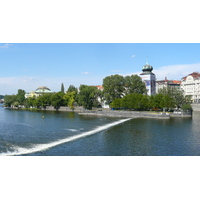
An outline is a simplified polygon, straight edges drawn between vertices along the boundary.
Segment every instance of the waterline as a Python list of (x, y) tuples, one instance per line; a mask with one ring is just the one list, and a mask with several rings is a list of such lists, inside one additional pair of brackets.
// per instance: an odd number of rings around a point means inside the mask
[(19, 155), (30, 154), (35, 153), (40, 151), (44, 151), (53, 147), (69, 142), (82, 138), (89, 136), (107, 129), (125, 122), (131, 119), (132, 118), (127, 118), (129, 119), (124, 119), (108, 124), (98, 127), (95, 129), (81, 134), (69, 137), (68, 138), (59, 140), (51, 143), (43, 144), (36, 145), (31, 148), (24, 148), (18, 147), (14, 147), (13, 146), (14, 150), (13, 152), (8, 152), (0, 154), (0, 156), (8, 156)]

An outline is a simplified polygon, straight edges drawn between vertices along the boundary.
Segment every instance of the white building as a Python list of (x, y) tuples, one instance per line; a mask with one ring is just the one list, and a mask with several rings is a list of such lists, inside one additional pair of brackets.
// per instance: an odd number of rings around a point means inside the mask
[(187, 96), (191, 97), (192, 102), (196, 103), (200, 103), (200, 73), (196, 72), (194, 72), (192, 73), (187, 76), (182, 78), (182, 82), (181, 87), (184, 91), (184, 95)]
[(150, 96), (155, 94), (156, 92), (156, 77), (154, 73), (152, 73), (153, 69), (153, 67), (147, 63), (146, 62), (146, 66), (145, 64), (142, 69), (143, 73), (141, 74), (140, 75), (140, 76), (145, 83), (146, 85), (146, 89), (148, 90), (147, 94)]
[(156, 92), (157, 94), (159, 90), (167, 87), (171, 87), (175, 88), (180, 89), (181, 83), (181, 81), (175, 80), (168, 80), (166, 76), (164, 80), (157, 80), (156, 83)]

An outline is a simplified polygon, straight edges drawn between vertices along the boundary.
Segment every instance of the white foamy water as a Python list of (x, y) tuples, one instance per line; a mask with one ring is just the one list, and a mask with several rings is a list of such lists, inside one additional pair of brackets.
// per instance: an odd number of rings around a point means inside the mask
[(65, 130), (73, 132), (79, 131), (76, 129), (62, 129)]
[(53, 142), (45, 144), (42, 144), (36, 145), (31, 148), (14, 147), (15, 150), (12, 152), (8, 152), (0, 154), (0, 156), (5, 156), (20, 155), (29, 154), (41, 151), (44, 151), (48, 149), (64, 143), (70, 142), (75, 140), (89, 136), (112, 127), (127, 121), (131, 119), (129, 118), (130, 119), (125, 119), (121, 120), (108, 124), (98, 127), (95, 129), (81, 134), (69, 137), (65, 139), (63, 139)]

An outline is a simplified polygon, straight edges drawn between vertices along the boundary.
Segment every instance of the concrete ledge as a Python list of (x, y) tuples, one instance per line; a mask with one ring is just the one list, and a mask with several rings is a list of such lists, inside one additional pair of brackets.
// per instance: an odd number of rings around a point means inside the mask
[(124, 118), (148, 118), (165, 119), (169, 119), (170, 117), (170, 116), (165, 114), (159, 113), (160, 114), (144, 112), (128, 111), (82, 111), (84, 112), (78, 114), (82, 115), (99, 116), (111, 117)]

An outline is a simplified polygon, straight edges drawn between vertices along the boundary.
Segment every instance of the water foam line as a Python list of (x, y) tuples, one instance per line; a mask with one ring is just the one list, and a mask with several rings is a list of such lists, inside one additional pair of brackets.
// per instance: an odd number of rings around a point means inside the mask
[(95, 129), (81, 134), (69, 137), (68, 138), (59, 140), (51, 143), (43, 144), (36, 145), (31, 148), (26, 148), (16, 147), (14, 152), (8, 152), (0, 154), (0, 156), (6, 156), (19, 155), (30, 154), (35, 153), (40, 151), (44, 151), (50, 148), (60, 145), (64, 143), (70, 142), (78, 139), (92, 135), (99, 132), (107, 129), (114, 126), (118, 125), (131, 119), (132, 118), (127, 118), (129, 119), (125, 119), (121, 120), (105, 125), (98, 127)]

